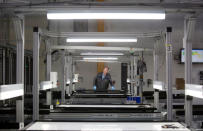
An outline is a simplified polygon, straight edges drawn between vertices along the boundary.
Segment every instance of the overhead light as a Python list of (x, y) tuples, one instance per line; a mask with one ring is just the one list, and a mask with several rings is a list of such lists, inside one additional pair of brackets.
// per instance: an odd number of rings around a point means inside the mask
[(71, 43), (79, 42), (77, 43), (84, 42), (137, 42), (137, 39), (136, 38), (132, 39), (128, 39), (122, 38), (123, 39), (115, 38), (67, 38), (66, 42)]
[(8, 85), (1, 85), (0, 88), (0, 100), (4, 100), (17, 97), (24, 95), (24, 84), (12, 84)]
[(164, 83), (165, 82), (159, 81), (153, 81), (153, 88), (161, 91), (164, 91), (165, 90), (164, 86), (165, 88)]
[(42, 81), (40, 84), (40, 90), (46, 90), (54, 88), (53, 87), (52, 81)]
[(80, 55), (85, 56), (121, 56), (125, 54), (122, 53), (115, 53), (117, 52), (113, 53), (104, 53), (106, 52), (101, 53), (91, 52), (88, 52), (84, 53), (80, 53)]
[(121, 63), (121, 62), (114, 60), (77, 60), (75, 61), (84, 62), (97, 62), (95, 63), (99, 62), (112, 63)]
[(118, 58), (116, 57), (84, 57), (83, 60), (118, 60)]
[(140, 19), (147, 20), (161, 20), (165, 19), (165, 12), (163, 11), (155, 11), (149, 10), (151, 11), (141, 10), (127, 10), (129, 9), (123, 10), (103, 9), (93, 9), (85, 10), (79, 9), (81, 10), (67, 10), (63, 12), (58, 12), (54, 11), (50, 12), (47, 13), (47, 18), (52, 20), (56, 20), (56, 19), (60, 20), (69, 19), (121, 19), (136, 20)]
[(185, 84), (185, 95), (187, 95), (199, 98), (203, 98), (203, 85), (188, 84)]

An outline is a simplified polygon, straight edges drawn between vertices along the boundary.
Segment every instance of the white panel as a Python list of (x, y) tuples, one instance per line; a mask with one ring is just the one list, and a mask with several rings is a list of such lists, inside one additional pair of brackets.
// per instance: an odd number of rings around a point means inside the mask
[(159, 90), (163, 91), (164, 89), (165, 91), (165, 87), (163, 82), (161, 81), (153, 81), (153, 88)]
[[(35, 122), (34, 124), (30, 126), (27, 130), (52, 130), (63, 131), (61, 130), (67, 131), (71, 130), (72, 131), (189, 131), (189, 129), (188, 129), (179, 123), (177, 122), (145, 122), (147, 123), (141, 122), (124, 122), (126, 123), (118, 122)], [(161, 127), (165, 125), (172, 125), (176, 127), (178, 128), (163, 128)]]
[(50, 75), (50, 80), (52, 81), (53, 87), (54, 88), (58, 87), (57, 86), (58, 77), (57, 72), (51, 72)]
[(52, 88), (53, 86), (52, 85), (52, 81), (42, 81), (40, 84), (40, 90), (47, 90)]
[(185, 84), (185, 94), (191, 96), (198, 98), (203, 98), (203, 85), (188, 84)]
[(24, 84), (12, 84), (8, 85), (1, 85), (0, 88), (0, 100), (3, 100), (12, 98), (24, 95)]

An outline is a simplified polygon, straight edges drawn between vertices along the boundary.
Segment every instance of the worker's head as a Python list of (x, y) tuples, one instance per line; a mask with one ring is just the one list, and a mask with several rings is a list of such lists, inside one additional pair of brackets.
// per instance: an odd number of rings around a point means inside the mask
[(103, 72), (104, 76), (105, 75), (108, 73), (109, 69), (109, 67), (104, 67)]

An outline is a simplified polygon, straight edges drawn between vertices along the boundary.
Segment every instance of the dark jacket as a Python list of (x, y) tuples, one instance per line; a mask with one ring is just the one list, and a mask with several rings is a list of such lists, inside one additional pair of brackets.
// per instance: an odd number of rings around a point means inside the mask
[(113, 86), (112, 79), (111, 80), (111, 76), (108, 72), (102, 81), (102, 76), (103, 72), (100, 73), (98, 73), (94, 80), (94, 83), (92, 83), (96, 86), (96, 90), (99, 91), (107, 91), (107, 90), (109, 86), (109, 83), (112, 87)]

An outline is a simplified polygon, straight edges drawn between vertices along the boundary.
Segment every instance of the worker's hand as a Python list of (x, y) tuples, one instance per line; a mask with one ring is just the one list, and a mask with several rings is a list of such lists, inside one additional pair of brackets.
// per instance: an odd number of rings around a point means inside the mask
[(93, 86), (93, 89), (96, 90), (96, 86)]
[(113, 86), (112, 85), (111, 90), (115, 90), (115, 87)]

